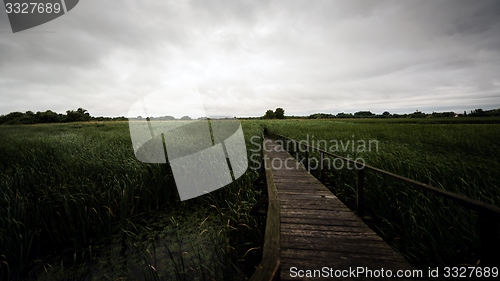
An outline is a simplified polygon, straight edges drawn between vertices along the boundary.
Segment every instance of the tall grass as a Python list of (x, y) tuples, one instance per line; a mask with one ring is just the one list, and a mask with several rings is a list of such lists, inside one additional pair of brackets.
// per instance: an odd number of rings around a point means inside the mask
[[(355, 148), (331, 152), (346, 157), (364, 159), (367, 164), (407, 177), (476, 199), (483, 202), (500, 206), (500, 174), (498, 174), (500, 154), (500, 124), (439, 124), (435, 122), (411, 123), (356, 120), (352, 122), (341, 120), (287, 120), (283, 121), (268, 121), (264, 124), (272, 131), (295, 139), (312, 141), (325, 140), (329, 143), (333, 140), (345, 143), (355, 141)], [(453, 203), (428, 193), (415, 190), (411, 187), (368, 171), (365, 176), (365, 200), (376, 229), (386, 240), (399, 250), (414, 264), (419, 267), (436, 266), (451, 266), (461, 264), (474, 265), (480, 263), (479, 240), (477, 233), (477, 216), (472, 212)], [(327, 171), (328, 177), (327, 184), (338, 197), (351, 207), (355, 207), (355, 172), (347, 169), (338, 170), (333, 168)], [(378, 150), (366, 151), (357, 150), (359, 140), (378, 140)], [(311, 156), (319, 160), (319, 155), (312, 153)]]
[[(16, 126), (0, 126), (0, 231), (0, 275), (2, 280), (16, 280), (33, 273), (33, 260), (44, 260), (48, 254), (61, 252), (65, 249), (80, 263), (92, 263), (93, 255), (88, 250), (91, 242), (114, 234), (129, 238), (120, 239), (126, 243), (135, 243), (134, 236), (141, 237), (154, 235), (148, 232), (149, 226), (138, 227), (140, 221), (147, 221), (147, 217), (171, 204), (183, 208), (192, 204), (201, 204), (203, 210), (213, 209), (218, 222), (209, 233), (220, 233), (213, 237), (213, 245), (219, 245), (221, 240), (228, 244), (220, 256), (226, 264), (223, 268), (230, 269), (229, 263), (237, 264), (236, 260), (248, 260), (258, 246), (262, 222), (249, 216), (248, 211), (261, 192), (253, 189), (251, 184), (256, 175), (252, 169), (236, 182), (204, 198), (177, 205), (178, 195), (171, 172), (166, 165), (145, 164), (135, 159), (126, 122), (105, 123), (93, 123)], [(252, 135), (259, 135), (260, 129), (258, 124), (247, 122), (244, 129), (247, 140)], [(144, 272), (151, 277), (155, 276), (149, 263)], [(243, 274), (249, 274), (253, 269), (243, 267)], [(256, 249), (252, 264), (256, 262), (258, 254)], [(199, 257), (206, 249), (198, 248)], [(86, 258), (75, 258), (80, 254)], [(149, 249), (141, 246), (141, 251)], [(226, 275), (235, 270), (227, 270)]]
[(110, 233), (111, 225), (118, 223), (123, 223), (132, 216), (158, 208), (176, 196), (173, 179), (163, 171), (164, 167), (149, 165), (136, 161), (120, 124), (108, 124), (103, 128), (96, 124), (76, 125), (43, 125), (24, 127), (1, 127), (2, 140), (0, 147), (0, 191), (2, 195), (0, 205), (0, 219), (2, 271), (3, 276), (20, 276), (29, 260), (36, 258), (56, 245), (60, 247), (68, 246), (77, 249), (83, 247), (94, 237)]

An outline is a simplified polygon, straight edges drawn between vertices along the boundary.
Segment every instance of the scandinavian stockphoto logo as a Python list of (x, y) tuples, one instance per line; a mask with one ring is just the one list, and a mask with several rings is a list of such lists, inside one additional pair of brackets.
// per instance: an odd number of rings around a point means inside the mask
[(165, 163), (170, 165), (177, 187), (178, 192), (181, 200), (187, 200), (213, 191), (227, 185), (244, 174), (248, 167), (247, 152), (241, 124), (236, 118), (214, 117), (216, 114), (207, 115), (197, 88), (187, 85), (171, 85), (143, 97), (132, 106), (129, 111), (129, 129), (136, 158), (140, 161), (148, 163)]
[(78, 4), (79, 0), (46, 0), (42, 1), (26, 0), (4, 0), (5, 8), (13, 33), (21, 31), (35, 27), (48, 22), (63, 15), (72, 9)]

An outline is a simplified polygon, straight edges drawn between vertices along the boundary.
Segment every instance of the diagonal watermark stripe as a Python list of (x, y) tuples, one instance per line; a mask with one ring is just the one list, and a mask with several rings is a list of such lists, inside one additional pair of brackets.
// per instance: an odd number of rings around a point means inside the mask
[(247, 151), (242, 128), (240, 122), (235, 118), (218, 117), (214, 118), (207, 117), (197, 88), (187, 85), (170, 85), (140, 99), (129, 109), (129, 128), (135, 155), (138, 160), (148, 163), (162, 163), (170, 165), (177, 187), (178, 192), (181, 200), (187, 200), (213, 191), (227, 185), (242, 176), (248, 167)]

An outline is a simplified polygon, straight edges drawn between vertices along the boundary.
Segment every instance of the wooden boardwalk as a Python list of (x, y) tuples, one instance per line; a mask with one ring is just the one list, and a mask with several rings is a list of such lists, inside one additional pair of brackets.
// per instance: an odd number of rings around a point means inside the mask
[[(397, 253), (335, 196), (319, 181), (311, 175), (274, 141), (268, 140), (265, 143), (265, 157), (269, 158), (267, 176), (271, 175), (275, 190), (279, 207), (279, 235), (277, 239), (280, 251), (278, 266), (280, 280), (311, 280), (318, 279), (325, 280), (326, 275), (336, 280), (383, 280), (382, 273), (385, 277), (390, 269), (392, 275), (396, 275), (398, 270), (415, 270), (401, 255)], [(357, 270), (372, 270), (372, 278), (368, 278), (363, 274), (358, 274)], [(308, 273), (324, 278), (305, 278)], [(393, 278), (397, 280), (416, 280), (412, 278)]]

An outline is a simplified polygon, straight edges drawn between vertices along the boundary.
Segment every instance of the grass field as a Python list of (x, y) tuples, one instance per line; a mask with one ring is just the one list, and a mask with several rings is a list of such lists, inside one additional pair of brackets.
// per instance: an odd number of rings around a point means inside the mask
[[(177, 279), (188, 279), (186, 270), (194, 263), (205, 268), (203, 276), (190, 276), (201, 278), (231, 276), (237, 279), (250, 274), (259, 260), (263, 219), (249, 216), (249, 211), (262, 192), (253, 188), (252, 184), (258, 174), (250, 168), (246, 174), (232, 184), (209, 195), (180, 203), (172, 175), (166, 165), (142, 163), (135, 159), (127, 122), (85, 123), (9, 126), (0, 126), (0, 215), (0, 273), (2, 280), (17, 279), (42, 275), (47, 279), (62, 279), (75, 275), (82, 277), (88, 276), (90, 270), (92, 274), (111, 274), (101, 270), (118, 267), (99, 265), (99, 256), (108, 255), (105, 251), (96, 251), (106, 247), (103, 238), (112, 236), (118, 239), (121, 253), (136, 252), (143, 253), (120, 265), (122, 269), (111, 272), (115, 277), (128, 276), (131, 267), (135, 266), (140, 276), (152, 279), (174, 273)], [(150, 253), (161, 249), (172, 260), (178, 261), (172, 269), (161, 272), (150, 266), (160, 258)], [(243, 129), (247, 136), (260, 134), (260, 126), (248, 122)], [(191, 248), (193, 254), (188, 258), (180, 246)], [(205, 264), (191, 261), (195, 259), (204, 260)], [(79, 269), (77, 273), (71, 267)]]
[[(172, 176), (166, 165), (141, 163), (134, 158), (127, 122), (89, 122), (81, 123), (14, 126), (0, 126), (0, 274), (3, 280), (14, 280), (26, 277), (50, 280), (72, 277), (109, 276), (115, 278), (132, 275), (142, 279), (154, 280), (170, 275), (175, 279), (240, 279), (250, 275), (260, 259), (264, 220), (249, 215), (249, 210), (264, 192), (251, 186), (258, 174), (252, 168), (236, 182), (211, 194), (180, 203)], [(497, 119), (463, 118), (431, 119), (280, 120), (242, 120), (248, 148), (255, 148), (250, 140), (252, 136), (259, 136), (264, 125), (273, 132), (299, 140), (326, 141), (330, 150), (339, 155), (363, 159), (367, 164), (488, 203), (500, 206), (500, 126)], [(469, 211), (436, 197), (415, 191), (410, 187), (367, 173), (366, 200), (370, 208), (374, 226), (381, 235), (418, 267), (466, 264), (476, 264), (478, 260), (478, 241), (475, 215)], [(328, 185), (337, 196), (352, 207), (355, 199), (355, 178), (354, 171), (330, 169)], [(377, 143), (370, 151), (358, 149), (360, 141)]]
[[(471, 124), (466, 120), (453, 119), (389, 120), (298, 120), (268, 121), (266, 125), (270, 131), (325, 148), (333, 153), (346, 157), (363, 159), (365, 163), (415, 180), (467, 196), (489, 204), (500, 206), (500, 161), (500, 124), (493, 124), (499, 119), (475, 120), (475, 124)], [(430, 194), (419, 192), (408, 186), (368, 172), (365, 181), (365, 191), (366, 203), (370, 208), (374, 226), (381, 235), (418, 267), (439, 266), (464, 264), (473, 265), (479, 262), (479, 240), (477, 234), (477, 217), (473, 212)], [(328, 173), (330, 179), (327, 183), (335, 194), (351, 207), (355, 208), (355, 172), (347, 169), (339, 170), (332, 166)], [(371, 149), (358, 146), (363, 143), (367, 144), (373, 140)]]

